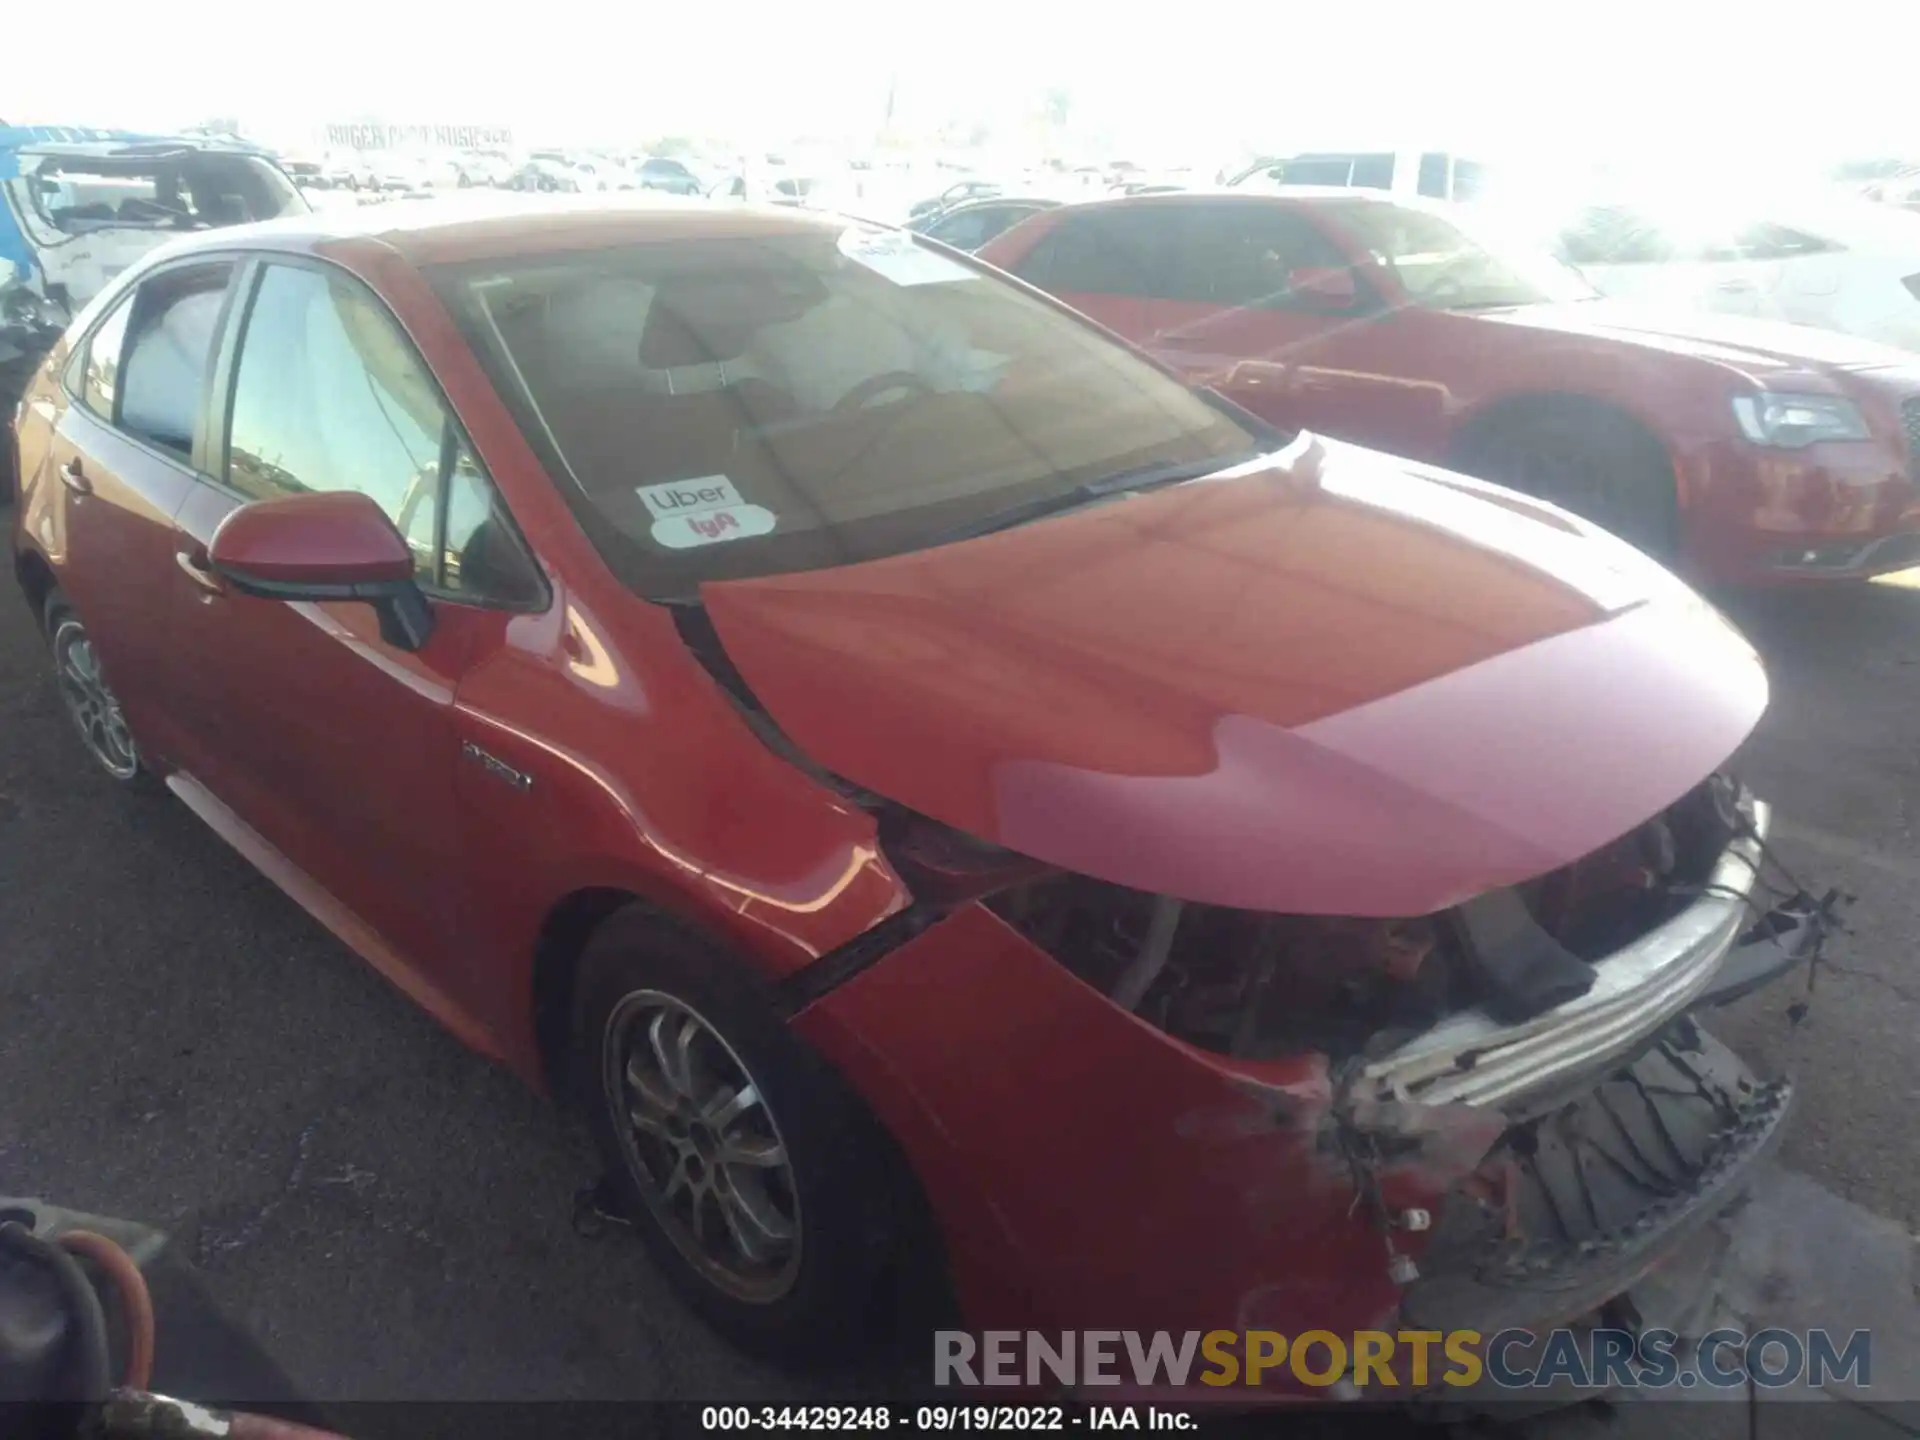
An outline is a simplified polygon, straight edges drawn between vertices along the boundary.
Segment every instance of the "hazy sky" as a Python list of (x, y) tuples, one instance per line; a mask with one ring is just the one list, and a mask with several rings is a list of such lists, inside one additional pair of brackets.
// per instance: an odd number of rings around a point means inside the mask
[(1204, 162), (1244, 141), (1280, 149), (1353, 144), (1588, 150), (1616, 146), (1699, 151), (1762, 163), (1843, 152), (1920, 153), (1920, 113), (1910, 77), (1920, 46), (1920, 5), (1911, 0), (1820, 0), (1820, 4), (1731, 5), (1692, 0), (1619, 0), (1580, 6), (1465, 0), (1324, 5), (1215, 3), (1208, 6), (984, 1), (939, 4), (844, 0), (759, 0), (607, 10), (571, 1), (456, 7), (405, 0), (314, 7), (308, 29), (288, 10), (221, 0), (96, 0), (85, 8), (88, 45), (45, 47), (78, 63), (8, 66), (0, 119), (165, 127), (231, 114), (264, 131), (295, 130), (335, 118), (511, 124), (526, 141), (724, 130), (777, 137), (874, 125), (896, 75), (903, 116), (1030, 113), (1049, 86), (1071, 92), (1076, 119), (1116, 130), (1130, 146), (1194, 152)]

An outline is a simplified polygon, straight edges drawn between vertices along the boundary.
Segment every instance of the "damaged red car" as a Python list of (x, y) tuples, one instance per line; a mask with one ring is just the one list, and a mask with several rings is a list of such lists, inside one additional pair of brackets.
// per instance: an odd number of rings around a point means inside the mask
[(36, 379), (19, 416), (15, 569), (94, 769), (177, 797), (468, 1044), (585, 1109), (620, 1200), (691, 1305), (744, 1345), (796, 1353), (851, 1343), (916, 1265), (940, 1277), (973, 1328), (1480, 1328), (1579, 1321), (1670, 1270), (1781, 1132), (1789, 1086), (1753, 1075), (1700, 1026), (1702, 1008), (1785, 973), (1819, 940), (1821, 913), (1769, 870), (1766, 806), (1720, 772), (1768, 700), (1759, 660), (1717, 612), (1634, 549), (1556, 508), (1470, 479), (1265, 423), (1176, 379), (1060, 305), (912, 236), (817, 214), (650, 203), (526, 209), (348, 210), (191, 239), (134, 267), (91, 305)]

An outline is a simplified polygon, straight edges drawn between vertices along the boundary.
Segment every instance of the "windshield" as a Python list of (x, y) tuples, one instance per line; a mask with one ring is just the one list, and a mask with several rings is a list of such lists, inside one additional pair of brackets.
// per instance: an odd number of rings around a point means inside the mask
[(1597, 292), (1578, 273), (1541, 248), (1475, 236), (1453, 219), (1431, 211), (1378, 201), (1336, 200), (1317, 210), (1396, 279), (1413, 305), (1457, 311), (1596, 298)]
[(1241, 459), (1269, 438), (1083, 323), (995, 277), (893, 231), (857, 226), (748, 237), (679, 241), (438, 269), (433, 277), (533, 443), (540, 448), (604, 556), (633, 588), (653, 598), (687, 597), (699, 583), (838, 565), (920, 548), (989, 514), (1137, 468)]

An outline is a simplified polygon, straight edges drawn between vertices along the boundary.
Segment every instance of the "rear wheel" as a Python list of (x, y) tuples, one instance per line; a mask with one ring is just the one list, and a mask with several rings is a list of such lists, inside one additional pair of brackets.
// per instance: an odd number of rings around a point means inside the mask
[(1656, 439), (1629, 420), (1580, 404), (1541, 404), (1511, 418), (1490, 423), (1463, 446), (1458, 465), (1466, 472), (1554, 503), (1602, 527), (1658, 559), (1673, 559), (1678, 549), (1677, 500), (1671, 464)]
[(118, 698), (105, 675), (90, 633), (67, 598), (57, 589), (49, 593), (42, 615), (62, 700), (89, 755), (110, 778), (130, 788), (154, 789), (158, 782), (144, 764)]
[(654, 1257), (689, 1304), (737, 1344), (758, 1354), (830, 1359), (865, 1349), (886, 1306), (885, 1282), (898, 1237), (898, 1188), (883, 1134), (845, 1082), (786, 1028), (754, 975), (720, 950), (637, 906), (613, 916), (590, 941), (579, 964), (573, 1057), (577, 1086), (615, 1191)]

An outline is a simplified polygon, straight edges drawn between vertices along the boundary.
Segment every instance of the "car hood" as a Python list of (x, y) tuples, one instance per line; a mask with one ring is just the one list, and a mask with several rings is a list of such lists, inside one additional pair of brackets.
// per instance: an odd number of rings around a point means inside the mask
[(775, 723), (814, 761), (872, 791), (977, 836), (1082, 874), (1195, 901), (1282, 912), (1380, 916), (1423, 914), (1557, 867), (1632, 829), (1710, 774), (1745, 738), (1766, 704), (1766, 680), (1754, 651), (1715, 610), (1629, 546), (1555, 509), (1502, 489), (1305, 435), (1281, 452), (1206, 478), (961, 542), (852, 566), (707, 585), (701, 595), (727, 656)]
[(1480, 315), (1476, 318), (1645, 346), (1727, 365), (1757, 378), (1783, 371), (1803, 372), (1813, 366), (1854, 371), (1912, 364), (1913, 355), (1859, 336), (1789, 323), (1665, 307), (1644, 307), (1626, 302), (1595, 300), (1574, 303), (1532, 305)]

